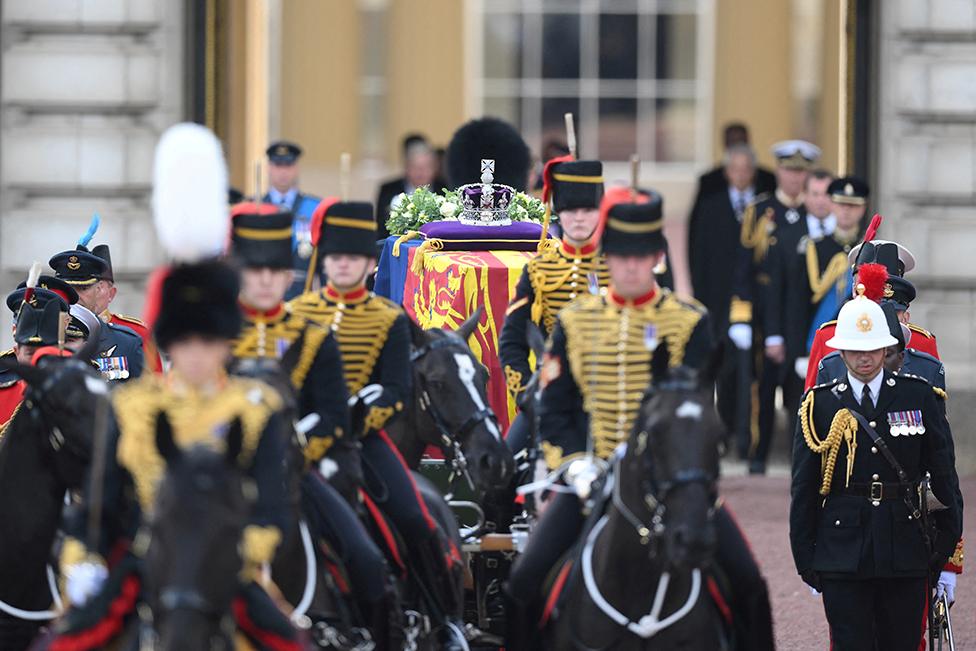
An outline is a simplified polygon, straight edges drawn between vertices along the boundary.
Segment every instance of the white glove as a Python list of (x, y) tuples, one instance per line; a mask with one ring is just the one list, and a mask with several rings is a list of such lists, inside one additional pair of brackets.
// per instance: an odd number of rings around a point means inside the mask
[(373, 403), (382, 395), (383, 391), (382, 385), (376, 384), (372, 384), (366, 386), (361, 389), (353, 396), (351, 396), (348, 402), (349, 406), (353, 406), (360, 400), (367, 406)]
[(805, 380), (807, 373), (809, 361), (809, 357), (800, 357), (795, 360), (795, 365), (794, 370), (798, 377)]
[(738, 349), (742, 350), (749, 350), (752, 346), (752, 329), (751, 325), (744, 323), (737, 323), (730, 326), (728, 332), (729, 337)]
[(954, 594), (957, 578), (957, 574), (950, 571), (941, 571), (936, 588), (936, 598), (940, 599), (943, 593), (945, 593), (950, 604), (955, 602)]
[(80, 606), (86, 603), (90, 597), (98, 593), (108, 576), (108, 571), (103, 564), (88, 562), (82, 562), (68, 567), (65, 576), (65, 587), (68, 598), (73, 605)]
[(324, 456), (319, 463), (319, 473), (326, 479), (331, 479), (339, 469), (338, 465), (334, 460)]

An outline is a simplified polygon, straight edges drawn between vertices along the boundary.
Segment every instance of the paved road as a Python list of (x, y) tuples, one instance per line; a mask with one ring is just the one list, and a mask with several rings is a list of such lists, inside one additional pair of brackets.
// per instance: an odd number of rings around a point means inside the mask
[[(722, 482), (722, 490), (751, 543), (769, 584), (778, 649), (790, 651), (823, 650), (828, 648), (828, 635), (820, 597), (814, 597), (796, 574), (790, 552), (788, 535), (789, 480), (786, 468), (773, 468), (767, 477), (749, 477), (741, 475), (741, 469), (733, 466), (728, 469)], [(976, 534), (969, 547), (968, 573), (961, 575), (957, 587), (957, 604), (952, 610), (958, 650), (976, 650)], [(976, 478), (964, 480), (962, 488), (966, 505), (965, 522), (976, 523)], [(967, 528), (973, 532), (975, 524)]]

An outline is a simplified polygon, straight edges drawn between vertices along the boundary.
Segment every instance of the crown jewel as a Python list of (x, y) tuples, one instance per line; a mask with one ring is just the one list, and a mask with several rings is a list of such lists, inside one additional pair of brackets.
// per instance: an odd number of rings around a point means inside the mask
[(469, 184), (459, 187), (459, 193), (461, 197), (462, 211), (459, 217), (460, 222), (471, 225), (484, 225), (499, 226), (512, 224), (507, 211), (516, 190), (510, 186), (493, 183), (495, 167), (495, 161), (490, 159), (481, 159), (481, 183)]

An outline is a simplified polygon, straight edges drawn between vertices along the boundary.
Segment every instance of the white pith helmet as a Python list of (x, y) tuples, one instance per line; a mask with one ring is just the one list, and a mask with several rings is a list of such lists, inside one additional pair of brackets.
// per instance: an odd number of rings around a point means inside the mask
[(898, 344), (897, 339), (891, 335), (884, 312), (878, 304), (864, 296), (864, 285), (858, 284), (856, 290), (858, 295), (843, 306), (839, 312), (834, 336), (825, 344), (839, 351), (873, 351)]

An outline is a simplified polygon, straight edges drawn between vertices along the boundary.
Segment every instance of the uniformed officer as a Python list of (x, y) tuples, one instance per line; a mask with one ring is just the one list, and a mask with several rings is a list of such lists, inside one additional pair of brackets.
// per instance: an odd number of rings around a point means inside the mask
[(152, 372), (161, 373), (163, 369), (162, 361), (148, 327), (144, 322), (135, 317), (114, 312), (109, 309), (117, 294), (117, 288), (114, 283), (114, 274), (109, 246), (103, 244), (93, 247), (90, 252), (85, 245), (77, 245), (76, 250), (89, 252), (103, 260), (106, 266), (106, 271), (101, 278), (108, 284), (106, 295), (107, 304), (103, 312), (98, 315), (103, 321), (132, 330), (141, 338), (145, 357), (145, 367)]
[[(371, 539), (350, 505), (361, 479), (359, 446), (350, 430), (346, 386), (337, 339), (330, 330), (295, 313), (283, 299), (293, 280), (292, 259), (292, 215), (270, 204), (240, 203), (232, 212), (232, 256), (242, 266), (240, 302), (244, 322), (241, 334), (234, 343), (233, 354), (236, 371), (259, 375), (279, 373), (278, 362), (285, 356), (293, 358), (286, 391), (295, 394), (297, 417), (317, 416), (317, 423), (305, 433), (304, 458), (334, 482), (352, 477), (341, 489), (346, 498), (314, 472), (301, 472), (303, 512), (313, 531), (328, 538), (336, 549), (343, 550), (343, 564), (350, 577), (354, 594), (376, 641), (389, 639), (384, 627), (390, 621), (385, 586), (386, 566), (382, 552)], [(336, 464), (345, 471), (336, 475), (328, 464)], [(247, 368), (269, 362), (274, 368)]]
[[(529, 363), (530, 349), (527, 332), (528, 323), (535, 323), (546, 337), (550, 334), (558, 312), (579, 295), (598, 292), (607, 286), (608, 274), (605, 261), (594, 238), (600, 217), (599, 205), (603, 195), (602, 164), (598, 161), (577, 161), (567, 156), (551, 160), (544, 168), (544, 200), (552, 196), (553, 208), (561, 225), (561, 239), (552, 246), (547, 246), (525, 266), (508, 309), (499, 340), (499, 357), (504, 370), (509, 391), (517, 398), (533, 373)], [(506, 441), (514, 452), (525, 447), (528, 428), (520, 414), (507, 433)]]
[[(545, 465), (552, 470), (590, 450), (598, 457), (608, 459), (630, 435), (644, 392), (651, 382), (651, 340), (667, 343), (672, 364), (701, 369), (709, 360), (714, 346), (706, 311), (699, 304), (687, 303), (658, 286), (652, 271), (664, 254), (662, 199), (656, 192), (640, 191), (634, 196), (628, 188), (609, 189), (603, 203), (607, 216), (602, 242), (611, 281), (606, 292), (580, 295), (557, 315), (541, 372), (542, 387), (540, 429)], [(513, 567), (507, 587), (509, 633), (506, 649), (535, 648), (544, 579), (561, 556), (574, 545), (585, 521), (578, 496), (560, 491), (552, 498), (529, 541), (529, 545)], [(716, 519), (719, 538), (717, 562), (728, 572), (735, 591), (733, 601), (738, 625), (754, 649), (771, 649), (773, 643), (767, 591), (763, 578), (728, 510), (723, 507)]]
[[(253, 583), (261, 566), (270, 562), (290, 516), (285, 493), (285, 424), (281, 416), (282, 398), (267, 385), (254, 379), (228, 376), (225, 367), (242, 322), (238, 305), (239, 281), (235, 271), (222, 262), (203, 262), (176, 266), (169, 270), (162, 284), (158, 317), (152, 328), (155, 339), (173, 363), (168, 375), (146, 374), (112, 393), (113, 414), (108, 433), (102, 482), (102, 526), (98, 548), (89, 549), (86, 533), (92, 482), (86, 481), (80, 510), (69, 515), (65, 525), (67, 537), (63, 547), (61, 561), (67, 596), (77, 606), (119, 582), (107, 581), (109, 551), (117, 556), (154, 512), (157, 489), (166, 469), (166, 462), (157, 448), (156, 425), (160, 413), (168, 418), (176, 445), (184, 449), (198, 444), (223, 450), (227, 428), (236, 420), (243, 426), (242, 449), (236, 461), (253, 481), (254, 496), (248, 520), (241, 533), (239, 552), (243, 563), (241, 592), (248, 607), (260, 607), (266, 616), (278, 618), (275, 633), (282, 637), (284, 648), (296, 648), (293, 630), (264, 592)], [(66, 630), (65, 639), (88, 634), (90, 630)], [(112, 571), (131, 571), (132, 564), (118, 562)]]
[[(912, 284), (904, 279), (904, 275), (915, 267), (915, 259), (911, 252), (900, 244), (888, 241), (871, 239), (854, 247), (847, 256), (857, 283), (861, 283), (859, 270), (865, 265), (882, 266), (887, 277), (880, 281), (877, 298), (871, 294), (876, 288), (867, 287), (867, 297), (880, 301), (884, 298), (892, 299), (899, 287), (901, 300), (895, 302), (898, 309), (899, 321), (907, 325), (912, 334), (908, 342), (908, 347), (939, 357), (935, 336), (923, 328), (910, 322), (909, 302), (915, 298), (915, 290)], [(806, 384), (809, 389), (815, 383), (818, 362), (831, 350), (826, 342), (833, 336), (836, 326), (836, 321), (829, 321), (820, 325), (814, 337), (808, 362)], [(869, 227), (866, 238), (873, 234)], [(874, 283), (862, 283), (870, 286)]]
[(282, 140), (271, 143), (266, 150), (270, 188), (261, 201), (273, 204), (292, 213), (294, 217), (292, 241), (294, 280), (286, 295), (288, 300), (301, 294), (305, 289), (306, 276), (309, 272), (313, 249), (311, 238), (311, 224), (312, 216), (321, 199), (316, 196), (301, 192), (298, 185), (300, 171), (298, 161), (304, 152), (300, 146), (292, 142)]
[[(827, 343), (842, 352), (847, 374), (808, 391), (803, 401), (794, 444), (790, 537), (796, 569), (805, 582), (822, 593), (832, 647), (838, 651), (872, 649), (918, 651), (929, 597), (928, 575), (941, 569), (955, 547), (963, 527), (949, 426), (931, 386), (921, 377), (892, 373), (883, 368), (886, 347), (896, 345), (881, 307), (864, 296), (859, 284), (858, 295), (841, 309), (834, 337)], [(929, 472), (933, 496), (947, 508), (933, 512), (939, 535), (932, 537), (921, 512), (919, 481)]]
[[(808, 233), (805, 208), (803, 202), (803, 190), (810, 167), (820, 156), (819, 148), (803, 140), (791, 140), (775, 144), (773, 152), (777, 159), (777, 190), (772, 194), (759, 195), (743, 214), (740, 238), (733, 272), (733, 292), (729, 316), (729, 337), (739, 350), (754, 350), (755, 373), (758, 377), (758, 412), (753, 414), (752, 440), (749, 452), (750, 473), (765, 473), (765, 454), (772, 436), (774, 424), (776, 387), (783, 386), (785, 404), (796, 402), (802, 390), (799, 382), (791, 382), (783, 370), (786, 359), (786, 342), (778, 322), (784, 288), (780, 285), (773, 286), (773, 279), (784, 273), (781, 256), (769, 256), (771, 247), (780, 247), (785, 251), (795, 251), (802, 236)], [(739, 409), (746, 410), (748, 406), (740, 403)]]
[[(72, 286), (78, 292), (78, 302), (96, 314), (104, 314), (115, 293), (108, 266), (103, 259), (91, 253), (79, 250), (68, 250), (53, 256), (48, 263), (55, 271), (57, 278)], [(127, 327), (107, 323), (101, 330), (97, 356), (95, 360), (103, 376), (110, 381), (123, 382), (141, 375), (145, 359), (142, 340), (137, 333)]]
[(313, 220), (312, 242), (329, 282), (321, 290), (306, 293), (289, 303), (293, 312), (329, 329), (338, 341), (349, 395), (356, 397), (363, 412), (362, 422), (352, 424), (353, 432), (361, 437), (366, 499), (373, 501), (394, 523), (403, 536), (416, 574), (431, 597), (439, 602), (437, 610), (441, 613), (454, 612), (455, 605), (446, 601), (453, 592), (451, 581), (460, 554), (443, 536), (431, 516), (402, 457), (383, 428), (402, 412), (406, 401), (412, 400), (412, 374), (410, 360), (410, 329), (407, 317), (399, 306), (368, 291), (365, 282), (375, 263), (376, 227), (373, 206), (367, 202), (334, 202), (321, 204)]

